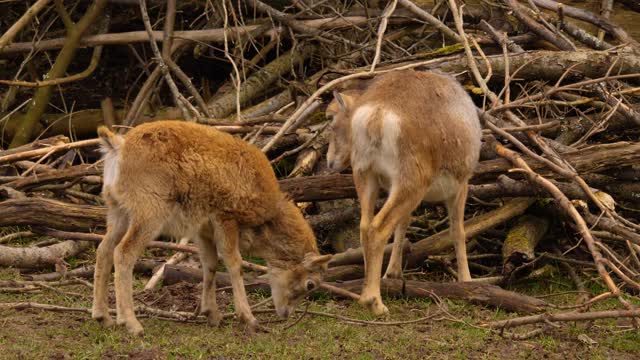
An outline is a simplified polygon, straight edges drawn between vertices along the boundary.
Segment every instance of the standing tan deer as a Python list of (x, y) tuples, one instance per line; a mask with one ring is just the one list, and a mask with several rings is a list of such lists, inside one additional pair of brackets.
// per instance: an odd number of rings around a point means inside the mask
[(113, 322), (108, 312), (107, 289), (110, 272), (114, 262), (117, 323), (125, 325), (132, 334), (140, 334), (144, 330), (134, 314), (132, 291), (133, 266), (148, 242), (162, 234), (178, 237), (187, 236), (197, 240), (204, 274), (201, 313), (207, 315), (210, 324), (218, 325), (220, 318), (215, 296), (215, 275), (219, 251), (231, 278), (236, 312), (252, 332), (258, 324), (247, 301), (241, 270), (241, 251), (248, 251), (267, 260), (274, 304), (279, 315), (286, 318), (301, 298), (309, 291), (318, 286), (331, 255), (319, 256), (314, 235), (298, 208), (281, 192), (275, 175), (265, 155), (254, 146), (207, 126), (175, 121), (160, 121), (135, 127), (125, 136), (115, 135), (103, 126), (98, 130), (104, 154), (104, 176), (103, 195), (108, 205), (107, 232), (97, 251), (92, 317), (109, 326)]
[[(334, 92), (334, 99), (327, 109), (327, 116), (333, 116), (333, 132), (327, 156), (329, 169), (340, 172), (350, 164), (361, 207), (360, 238), (365, 260), (365, 280), (360, 302), (377, 315), (389, 312), (380, 296), (380, 280), (385, 244), (395, 230), (392, 252), (385, 277), (396, 278), (402, 275), (402, 245), (412, 212), (422, 201), (445, 202), (449, 214), (451, 235), (455, 242), (459, 281), (471, 281), (466, 255), (465, 236), (463, 224), (468, 181), (478, 162), (481, 142), (481, 129), (475, 106), (471, 99), (455, 79), (441, 74), (405, 70), (385, 74), (373, 80), (365, 90), (353, 90), (342, 93)], [(381, 210), (374, 216), (374, 208), (380, 188), (388, 190), (389, 195)]]

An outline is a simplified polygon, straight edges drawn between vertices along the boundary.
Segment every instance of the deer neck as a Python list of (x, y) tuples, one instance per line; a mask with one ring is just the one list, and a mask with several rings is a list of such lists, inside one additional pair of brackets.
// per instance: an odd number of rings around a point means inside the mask
[(299, 209), (290, 201), (284, 200), (278, 204), (275, 216), (260, 227), (258, 235), (253, 245), (255, 253), (263, 258), (271, 265), (286, 268), (290, 265), (294, 264), (298, 264), (303, 261), (305, 254), (310, 253), (318, 254), (315, 237), (312, 230), (302, 215)]

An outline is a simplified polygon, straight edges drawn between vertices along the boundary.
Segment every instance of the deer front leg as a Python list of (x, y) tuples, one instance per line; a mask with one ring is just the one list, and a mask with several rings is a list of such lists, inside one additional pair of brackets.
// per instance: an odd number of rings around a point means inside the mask
[(466, 180), (460, 187), (455, 197), (447, 201), (447, 205), (450, 221), (450, 233), (455, 245), (456, 259), (458, 271), (458, 281), (461, 282), (472, 281), (468, 264), (466, 248), (466, 236), (464, 228), (464, 212), (468, 189)]
[(370, 311), (376, 315), (388, 314), (388, 310), (381, 300), (380, 286), (381, 270), (385, 245), (393, 230), (403, 221), (408, 217), (421, 201), (423, 192), (418, 187), (414, 188), (407, 186), (402, 189), (392, 191), (384, 206), (372, 221), (367, 236), (366, 253), (368, 256), (365, 271), (365, 282), (361, 296), (360, 303), (368, 307)]
[(242, 273), (242, 260), (239, 248), (239, 231), (237, 223), (232, 220), (228, 220), (221, 223), (224, 233), (224, 239), (222, 247), (223, 251), (223, 259), (229, 273), (234, 296), (234, 304), (237, 316), (246, 324), (249, 332), (253, 334), (258, 327), (257, 319), (252, 314), (246, 295)]
[(107, 231), (96, 252), (96, 263), (94, 273), (93, 306), (92, 304), (92, 318), (97, 320), (106, 326), (111, 326), (113, 321), (109, 313), (108, 300), (108, 284), (113, 265), (114, 255), (114, 249), (126, 232), (128, 225), (127, 217), (120, 209), (114, 206), (110, 206), (107, 216)]
[(403, 246), (406, 234), (407, 229), (411, 219), (409, 215), (407, 218), (400, 220), (399, 224), (396, 227), (394, 234), (394, 240), (391, 254), (387, 268), (385, 273), (384, 278), (396, 279), (400, 279), (402, 276), (402, 268)]
[(200, 311), (200, 314), (207, 316), (208, 325), (217, 327), (221, 320), (221, 315), (218, 308), (216, 298), (216, 286), (215, 277), (218, 260), (217, 248), (213, 238), (217, 235), (212, 232), (221, 231), (213, 226), (205, 225), (202, 229), (197, 239), (200, 249), (200, 256), (203, 272), (203, 287)]
[(115, 249), (114, 257), (115, 261), (115, 283), (117, 315), (117, 323), (120, 325), (124, 324), (130, 333), (137, 336), (143, 334), (143, 327), (137, 319), (135, 315), (133, 299), (133, 268), (136, 261), (143, 251), (147, 243), (154, 239), (162, 225), (147, 221), (142, 221), (139, 219), (130, 219), (129, 227), (124, 237), (120, 243)]

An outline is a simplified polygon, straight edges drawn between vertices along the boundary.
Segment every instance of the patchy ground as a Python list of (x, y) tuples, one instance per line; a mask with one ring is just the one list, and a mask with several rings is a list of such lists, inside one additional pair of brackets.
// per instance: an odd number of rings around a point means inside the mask
[[(442, 315), (419, 324), (396, 326), (355, 325), (331, 318), (307, 314), (300, 322), (288, 328), (300, 314), (285, 322), (267, 314), (257, 315), (272, 331), (251, 336), (245, 334), (241, 324), (234, 320), (225, 321), (218, 330), (202, 324), (180, 323), (151, 318), (140, 319), (146, 331), (143, 338), (131, 338), (123, 328), (103, 329), (85, 313), (59, 313), (36, 310), (0, 310), (0, 359), (218, 359), (229, 358), (328, 359), (342, 358), (369, 359), (419, 359), (428, 358), (491, 359), (516, 358), (536, 359), (597, 358), (636, 359), (640, 356), (640, 332), (629, 330), (627, 321), (598, 321), (594, 323), (570, 323), (541, 337), (520, 341), (507, 340), (486, 330), (473, 326), (482, 322), (513, 316), (500, 310), (477, 307), (461, 302), (445, 301), (449, 311), (457, 320)], [(0, 302), (30, 301), (67, 306), (90, 308), (92, 291), (82, 284), (60, 288), (68, 294), (47, 290), (35, 293), (0, 293)], [(200, 295), (200, 286), (179, 284), (152, 292), (138, 293), (136, 298), (148, 305), (167, 310), (193, 311)], [(438, 307), (429, 300), (420, 301), (388, 300), (392, 320), (407, 320), (419, 318), (437, 311)], [(320, 298), (311, 303), (308, 310), (336, 314), (364, 320), (373, 320), (361, 307), (354, 303)], [(544, 283), (524, 284), (518, 290), (542, 294), (556, 294), (570, 290), (567, 280), (553, 279)], [(232, 311), (230, 291), (218, 295), (222, 311)], [(557, 303), (569, 303), (576, 294), (568, 293), (547, 299)], [(16, 272), (4, 269), (0, 274), (2, 280), (18, 279)], [(263, 297), (254, 293), (251, 301), (256, 302)]]

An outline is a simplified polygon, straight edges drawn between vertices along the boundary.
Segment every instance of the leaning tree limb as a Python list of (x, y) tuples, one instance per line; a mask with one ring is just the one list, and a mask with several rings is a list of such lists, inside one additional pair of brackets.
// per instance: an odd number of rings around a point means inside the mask
[(38, 0), (16, 21), (0, 38), (0, 51), (7, 45), (11, 43), (17, 34), (50, 2), (50, 0)]
[[(464, 226), (468, 239), (490, 229), (506, 221), (511, 218), (521, 214), (536, 200), (532, 198), (517, 198), (509, 201), (503, 206), (497, 209), (475, 217), (464, 222)], [(452, 248), (454, 244), (447, 229), (417, 242), (406, 246), (407, 256), (406, 260), (410, 266), (418, 266), (430, 255), (440, 254)], [(363, 262), (363, 251), (361, 247), (354, 249), (350, 249), (345, 252), (334, 254), (329, 266), (347, 265)], [(392, 244), (388, 244), (385, 248), (385, 257), (389, 256), (392, 248)]]
[[(191, 120), (192, 118), (184, 103), (186, 100), (180, 93), (176, 85), (171, 76), (170, 72), (158, 47), (156, 41), (150, 41), (150, 44), (159, 68), (163, 75), (167, 84), (170, 89), (174, 99), (174, 102), (181, 111), (185, 120)], [(139, 0), (141, 14), (144, 25), (150, 39), (153, 37), (153, 30), (150, 21), (145, 0)], [(167, 44), (165, 52), (170, 53), (171, 43), (170, 39), (165, 38), (164, 40)], [(170, 22), (174, 20), (168, 18), (167, 21)], [(162, 35), (166, 34), (166, 32)]]
[[(240, 104), (244, 105), (263, 92), (271, 85), (287, 72), (310, 57), (315, 50), (314, 45), (305, 45), (300, 48), (288, 51), (277, 58), (253, 74), (242, 83), (239, 90)], [(212, 100), (208, 105), (210, 115), (214, 118), (220, 119), (232, 114), (236, 108), (236, 90), (229, 92), (221, 97)]]
[[(67, 34), (64, 45), (51, 69), (46, 75), (46, 79), (55, 79), (64, 76), (65, 73), (75, 54), (82, 36), (89, 27), (94, 24), (102, 12), (107, 3), (107, 0), (96, 0), (78, 22), (67, 28)], [(47, 107), (53, 90), (51, 86), (48, 86), (39, 88), (34, 95), (32, 101), (28, 107), (27, 112), (24, 118), (10, 144), (10, 148), (16, 147), (24, 144), (30, 141), (33, 136), (35, 125)]]
[(544, 39), (555, 45), (562, 50), (569, 51), (576, 50), (576, 46), (564, 38), (555, 34), (537, 21), (528, 14), (516, 0), (503, 0), (513, 11), (514, 16), (528, 27), (532, 31)]
[(456, 42), (461, 42), (459, 35), (444, 24), (438, 19), (430, 13), (424, 10), (418, 6), (413, 2), (409, 0), (399, 0), (398, 3), (402, 6), (406, 8), (422, 20), (428, 23), (433, 26), (445, 36), (450, 39)]
[(84, 79), (91, 75), (95, 70), (101, 58), (103, 47), (101, 45), (95, 47), (88, 67), (83, 71), (76, 74), (58, 78), (32, 82), (15, 80), (0, 80), (0, 84), (12, 86), (33, 87), (38, 88), (48, 86), (64, 84)]
[[(545, 189), (551, 194), (568, 217), (572, 219), (586, 243), (595, 263), (599, 275), (605, 283), (611, 294), (618, 297), (619, 301), (629, 309), (633, 306), (620, 296), (620, 290), (604, 267), (605, 260), (600, 253), (585, 221), (568, 199), (554, 184), (531, 169), (528, 164), (513, 151), (494, 141), (497, 154), (513, 163), (515, 167), (521, 169), (529, 181)], [(542, 151), (549, 156), (552, 160), (542, 159), (510, 135), (494, 126), (490, 126), (493, 131), (510, 140), (524, 152), (530, 154), (533, 158), (538, 158), (549, 167), (560, 174), (567, 172), (570, 178), (580, 185), (586, 187), (585, 192), (591, 191), (577, 174), (576, 169), (572, 168), (562, 161), (552, 152), (547, 151), (546, 144), (533, 132), (528, 133), (530, 139), (539, 146)], [(488, 96), (494, 105), (501, 104), (500, 100), (488, 87), (485, 80), (481, 76), (465, 35), (459, 10), (454, 0), (448, 0), (455, 20), (457, 30), (463, 39), (469, 67), (475, 79), (481, 87), (484, 94)], [(524, 122), (508, 111), (507, 116), (511, 115), (510, 118), (519, 125)], [(602, 207), (601, 203), (595, 198), (595, 203)], [(489, 119), (487, 125), (492, 125)], [(606, 293), (601, 296), (608, 296)], [(610, 70), (606, 70), (608, 75)]]
[(585, 221), (573, 205), (560, 190), (549, 181), (532, 170), (525, 161), (524, 161), (514, 152), (497, 143), (497, 150), (500, 155), (510, 160), (517, 168), (522, 169), (527, 177), (528, 180), (545, 189), (551, 194), (568, 217), (572, 219), (578, 228), (580, 235), (584, 238), (588, 248), (592, 255), (597, 269), (600, 276), (607, 286), (612, 294), (619, 295), (619, 289), (615, 284), (606, 270), (604, 264), (602, 256), (598, 248), (596, 247), (595, 242)]
[(610, 33), (620, 41), (624, 43), (629, 43), (636, 47), (640, 45), (638, 42), (619, 26), (613, 23), (607, 19), (592, 13), (586, 10), (579, 9), (553, 0), (532, 0), (536, 5), (549, 10), (553, 10), (557, 12), (561, 11), (566, 16), (585, 21), (595, 25), (605, 30)]

